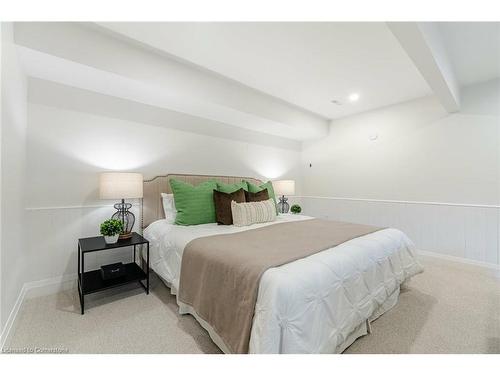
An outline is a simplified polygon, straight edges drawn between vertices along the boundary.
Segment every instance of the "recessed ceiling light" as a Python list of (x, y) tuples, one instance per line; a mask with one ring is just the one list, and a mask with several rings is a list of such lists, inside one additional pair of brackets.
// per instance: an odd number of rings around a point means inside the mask
[(355, 102), (359, 100), (360, 96), (358, 93), (354, 93), (350, 94), (348, 98), (350, 102)]

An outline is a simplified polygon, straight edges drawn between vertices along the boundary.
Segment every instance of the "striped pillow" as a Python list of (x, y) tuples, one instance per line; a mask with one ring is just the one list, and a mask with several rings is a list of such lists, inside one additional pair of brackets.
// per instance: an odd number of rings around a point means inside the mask
[(231, 202), (231, 207), (233, 222), (234, 226), (246, 226), (258, 223), (270, 222), (276, 220), (276, 207), (273, 198), (265, 201), (242, 203), (237, 203), (234, 201)]

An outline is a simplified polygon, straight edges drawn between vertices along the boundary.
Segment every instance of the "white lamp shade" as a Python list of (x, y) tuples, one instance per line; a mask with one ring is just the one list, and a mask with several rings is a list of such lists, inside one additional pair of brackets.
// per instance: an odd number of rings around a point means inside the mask
[(100, 199), (122, 199), (143, 198), (143, 176), (139, 173), (132, 173), (111, 172), (107, 173), (102, 173), (100, 176)]
[(293, 180), (281, 180), (279, 181), (274, 181), (273, 183), (273, 187), (276, 195), (281, 196), (287, 196), (294, 195), (295, 193), (295, 181)]

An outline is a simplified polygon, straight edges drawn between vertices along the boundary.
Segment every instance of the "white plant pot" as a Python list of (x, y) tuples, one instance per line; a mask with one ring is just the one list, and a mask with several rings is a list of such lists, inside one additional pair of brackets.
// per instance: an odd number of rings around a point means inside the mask
[(120, 234), (117, 234), (113, 236), (104, 236), (104, 241), (105, 239), (106, 244), (114, 244), (118, 241), (119, 235)]

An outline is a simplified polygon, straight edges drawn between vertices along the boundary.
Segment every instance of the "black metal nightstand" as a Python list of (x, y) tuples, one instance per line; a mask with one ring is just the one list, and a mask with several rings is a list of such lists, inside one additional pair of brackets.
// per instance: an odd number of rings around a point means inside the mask
[[(90, 294), (107, 289), (134, 282), (138, 282), (145, 290), (149, 295), (149, 241), (134, 231), (131, 238), (120, 240), (114, 244), (106, 244), (102, 236), (95, 237), (83, 238), (78, 240), (78, 289), (81, 307), (81, 314), (84, 314), (84, 296)], [(105, 280), (101, 276), (100, 269), (85, 272), (84, 265), (85, 254), (90, 252), (101, 251), (131, 246), (134, 248), (134, 258), (133, 262), (125, 264), (126, 270), (126, 275), (115, 279)], [(147, 251), (146, 270), (144, 271), (142, 267), (136, 263), (136, 245), (147, 245)], [(146, 285), (141, 281), (146, 279)]]

